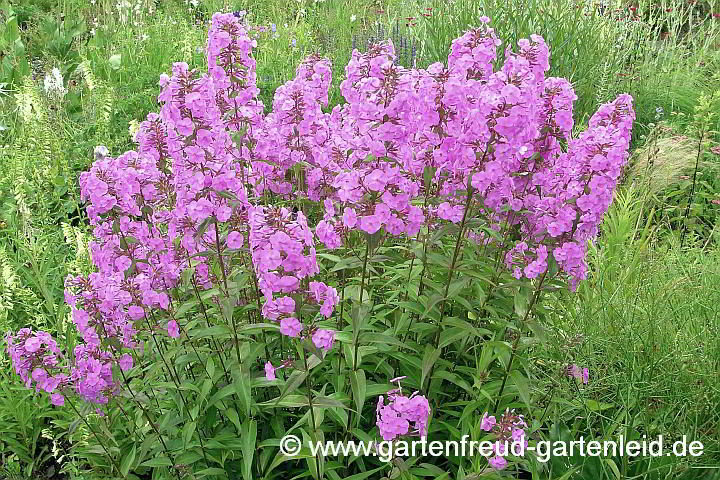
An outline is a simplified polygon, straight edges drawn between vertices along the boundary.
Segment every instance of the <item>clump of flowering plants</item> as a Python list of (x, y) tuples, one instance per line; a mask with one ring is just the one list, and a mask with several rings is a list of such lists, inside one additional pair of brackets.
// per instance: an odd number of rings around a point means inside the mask
[[(62, 352), (48, 334), (25, 329), (6, 338), (15, 369), (29, 387), (49, 393), (55, 406), (68, 405), (81, 416), (89, 442), (101, 445), (87, 455), (89, 467), (113, 477), (135, 478), (152, 470), (154, 477), (272, 478), (308, 471), (315, 478), (337, 478), (387, 468), (376, 459), (314, 457), (304, 448), (295, 462), (277, 452), (279, 439), (289, 432), (307, 440), (387, 439), (420, 436), (443, 440), (469, 433), (480, 437), (485, 424), (476, 411), (499, 415), (519, 399), (532, 412), (531, 390), (523, 373), (523, 341), (542, 319), (541, 292), (575, 285), (586, 277), (585, 251), (609, 205), (626, 159), (634, 114), (628, 94), (602, 106), (578, 138), (571, 138), (574, 92), (568, 80), (547, 77), (550, 49), (538, 35), (506, 49), (504, 65), (493, 69), (500, 41), (486, 19), (452, 43), (448, 63), (410, 70), (397, 65), (392, 43), (377, 44), (364, 54), (354, 51), (340, 88), (347, 102), (326, 112), (331, 75), (330, 61), (313, 55), (297, 67), (297, 76), (276, 90), (271, 113), (263, 116), (248, 28), (233, 14), (215, 14), (206, 47), (209, 72), (202, 74), (179, 62), (160, 81), (160, 112), (148, 115), (135, 136), (138, 148), (116, 157), (101, 157), (79, 179), (94, 235), (90, 247), (96, 273), (66, 279), (66, 298), (79, 337), (73, 352)], [(430, 459), (441, 470), (483, 471), (490, 460), (479, 457), (450, 461)], [(93, 405), (103, 417), (88, 417), (80, 402)], [(404, 374), (405, 394), (388, 379)], [(400, 462), (395, 467), (413, 472), (412, 462)]]

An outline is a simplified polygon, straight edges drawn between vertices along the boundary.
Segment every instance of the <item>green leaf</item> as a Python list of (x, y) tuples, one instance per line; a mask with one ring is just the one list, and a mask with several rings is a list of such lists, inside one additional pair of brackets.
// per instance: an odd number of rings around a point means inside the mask
[(281, 399), (280, 397), (264, 402), (256, 404), (260, 407), (269, 407), (273, 408), (278, 407), (285, 407), (289, 408), (300, 407), (308, 406), (308, 400), (306, 395), (292, 394), (293, 395), (288, 395)]
[(382, 466), (375, 469), (364, 472), (363, 472), (346, 477), (344, 477), (344, 480), (363, 480), (369, 477), (373, 474), (387, 467), (383, 466)]
[(514, 306), (516, 314), (522, 319), (527, 315), (532, 295), (532, 290), (528, 286), (524, 285), (519, 288), (518, 292), (514, 295)]
[(137, 453), (136, 447), (134, 444), (132, 449), (131, 448), (127, 455), (125, 455), (120, 463), (120, 472), (123, 477), (127, 477), (127, 475), (130, 470), (130, 468), (135, 461), (135, 456)]
[(370, 311), (370, 306), (367, 304), (360, 305), (356, 303), (352, 306), (351, 313), (352, 336), (353, 335), (352, 341), (353, 345), (357, 343), (361, 332), (369, 315)]
[(251, 380), (248, 373), (240, 368), (232, 368), (233, 382), (237, 394), (245, 417), (250, 417), (252, 401), (251, 394)]
[(202, 454), (197, 451), (197, 449), (192, 449), (194, 450), (189, 450), (178, 456), (176, 460), (177, 464), (182, 465), (190, 465), (199, 460), (203, 458)]
[(233, 333), (231, 329), (226, 325), (217, 325), (215, 326), (207, 327), (195, 330), (191, 332), (190, 337), (194, 339), (199, 339), (209, 337), (220, 339), (225, 339), (233, 337)]
[(422, 363), (422, 373), (421, 380), (420, 384), (421, 388), (425, 385), (425, 379), (430, 371), (432, 367), (439, 357), (442, 349), (435, 348), (431, 345), (427, 344), (425, 350)]
[(518, 393), (521, 399), (526, 405), (528, 407), (528, 411), (531, 410), (530, 400), (529, 385), (527, 380), (523, 374), (518, 370), (512, 370), (510, 375), (518, 391)]
[(161, 467), (166, 466), (170, 467), (173, 466), (173, 462), (165, 456), (161, 456), (159, 457), (153, 458), (142, 463), (141, 466), (148, 467)]
[(192, 437), (195, 431), (197, 424), (193, 421), (185, 424), (183, 428), (183, 439), (185, 447), (187, 448)]
[(223, 469), (215, 467), (206, 468), (195, 473), (194, 475), (201, 478), (208, 476), (215, 476), (213, 477), (219, 476), (222, 478), (227, 478), (227, 472)]
[(390, 345), (394, 345), (403, 349), (411, 350), (412, 351), (416, 351), (415, 349), (399, 340), (393, 336), (375, 333), (371, 333), (373, 334), (367, 336), (366, 343), (378, 343)]
[(214, 394), (212, 395), (204, 409), (204, 411), (213, 406), (224, 398), (236, 392), (236, 386), (233, 384), (227, 385)]
[(239, 417), (237, 412), (234, 408), (230, 408), (225, 411), (226, 415), (235, 426), (239, 434), (241, 431), (241, 425), (239, 419)]
[(443, 348), (462, 338), (467, 338), (470, 334), (467, 329), (460, 327), (453, 327), (451, 328), (446, 328), (441, 332), (440, 337), (439, 348)]
[(206, 363), (206, 369), (209, 377), (212, 379), (214, 378), (215, 369), (215, 365), (212, 359), (213, 358), (207, 358)]
[(123, 459), (120, 466), (121, 473), (123, 477), (126, 477), (129, 472), (131, 467), (135, 461), (136, 453), (136, 445), (134, 445), (130, 451)]
[(432, 181), (436, 173), (437, 169), (437, 167), (425, 166), (424, 170), (423, 175), (424, 186), (426, 190), (429, 190)]
[[(331, 398), (327, 396), (314, 396), (313, 399), (313, 407), (331, 407), (349, 409), (347, 406), (338, 400)], [(347, 397), (345, 394), (345, 400)]]
[(362, 412), (362, 407), (366, 397), (366, 379), (364, 370), (360, 369), (358, 370), (350, 370), (350, 381), (357, 412)]
[(256, 446), (257, 434), (257, 422), (252, 419), (248, 419), (243, 425), (241, 436), (242, 442), (243, 468), (242, 472), (244, 480), (252, 480), (252, 470), (253, 458)]
[(585, 402), (588, 409), (595, 412), (601, 411), (613, 408), (615, 405), (608, 403), (600, 403), (595, 400), (591, 399), (586, 399)]
[(283, 391), (276, 401), (279, 402), (289, 394), (298, 388), (303, 382), (307, 376), (308, 372), (301, 370), (294, 370), (291, 374), (289, 379), (286, 382), (284, 391)]
[(119, 54), (113, 54), (109, 59), (109, 63), (110, 67), (114, 70), (118, 70), (120, 67), (122, 63), (122, 56)]
[[(175, 318), (181, 318), (191, 309), (198, 304), (197, 299), (192, 299), (185, 302), (178, 307), (174, 312)], [(188, 268), (184, 271), (189, 272), (192, 270)]]

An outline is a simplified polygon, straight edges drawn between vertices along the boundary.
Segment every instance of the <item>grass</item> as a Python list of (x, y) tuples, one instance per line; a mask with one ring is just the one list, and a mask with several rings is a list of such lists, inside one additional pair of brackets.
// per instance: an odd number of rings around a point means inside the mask
[[(18, 15), (24, 49), (36, 76), (5, 86), (0, 103), (0, 243), (0, 328), (4, 331), (29, 325), (63, 333), (69, 326), (62, 293), (65, 275), (88, 271), (87, 228), (78, 194), (77, 175), (91, 164), (93, 147), (102, 143), (115, 155), (131, 147), (130, 124), (156, 109), (157, 78), (179, 60), (203, 69), (207, 22), (214, 11), (246, 11), (251, 25), (276, 26), (276, 32), (257, 32), (258, 83), (265, 106), (270, 107), (274, 90), (291, 76), (301, 59), (314, 52), (329, 56), (335, 68), (329, 108), (342, 102), (338, 88), (354, 42), (375, 36), (379, 28), (392, 35), (396, 45), (415, 43), (417, 67), (445, 60), (449, 43), (484, 15), (491, 17), (499, 36), (511, 43), (536, 32), (551, 45), (551, 75), (571, 78), (579, 98), (575, 106), (575, 123), (583, 127), (598, 105), (625, 91), (634, 96), (638, 116), (633, 141), (637, 160), (618, 196), (590, 255), (591, 275), (575, 295), (557, 295), (549, 309), (547, 342), (532, 350), (533, 375), (548, 392), (547, 414), (555, 426), (554, 435), (599, 434), (606, 438), (620, 434), (677, 437), (687, 434), (704, 442), (705, 454), (698, 459), (585, 461), (567, 466), (550, 462), (546, 478), (558, 478), (576, 467), (575, 478), (720, 478), (720, 392), (717, 381), (720, 364), (720, 268), (715, 215), (702, 214), (709, 226), (681, 247), (679, 230), (661, 212), (681, 209), (687, 199), (687, 184), (678, 189), (676, 179), (694, 165), (695, 109), (703, 96), (720, 88), (715, 72), (720, 70), (720, 17), (694, 21), (685, 2), (633, 2), (643, 22), (628, 20), (631, 11), (621, 2), (602, 10), (576, 2), (544, 0), (452, 0), (448, 1), (358, 0), (316, 2), (308, 0), (201, 1), (195, 6), (180, 0), (139, 0), (122, 9), (109, 0), (22, 0), (10, 2)], [(17, 415), (12, 392), (20, 389), (16, 378), (2, 374), (0, 384), (6, 395), (0, 406), (0, 432), (20, 432), (13, 442), (0, 437), (0, 463), (11, 473), (32, 476), (59, 462), (63, 474), (80, 478), (71, 452), (56, 446), (66, 438), (68, 419), (41, 420), (61, 415), (44, 403)], [(720, 198), (720, 185), (713, 177), (719, 157), (706, 152), (702, 165), (701, 204), (711, 208), (713, 198)], [(61, 103), (45, 98), (41, 79), (55, 66), (63, 72), (69, 93)], [(587, 388), (579, 387), (562, 374), (568, 362), (590, 367), (592, 381)], [(663, 152), (648, 188), (642, 162), (658, 148)], [(717, 144), (720, 124), (714, 123), (702, 151)], [(718, 2), (705, 2), (703, 11), (720, 13)], [(720, 112), (720, 101), (703, 115)], [(8, 372), (8, 359), (2, 354), (0, 366)], [(661, 121), (669, 130), (657, 133)]]
[[(720, 358), (720, 293), (713, 286), (720, 281), (719, 250), (681, 249), (677, 242), (658, 242), (652, 223), (643, 221), (643, 198), (638, 189), (630, 188), (618, 195), (604, 224), (603, 242), (591, 251), (591, 277), (578, 288), (577, 295), (558, 297), (556, 314), (552, 316), (552, 346), (538, 355), (540, 360), (560, 365), (575, 363), (588, 366), (593, 374), (591, 385), (580, 401), (557, 405), (556, 415), (566, 421), (576, 416), (583, 418), (583, 423), (608, 435), (623, 433), (627, 436), (644, 434), (652, 438), (662, 434), (669, 441), (679, 440), (684, 435), (700, 440), (704, 446), (704, 454), (692, 467), (696, 469), (715, 468), (720, 451), (720, 415), (717, 410), (720, 394), (716, 381)], [(573, 398), (574, 385), (552, 378), (547, 381), (563, 390), (561, 398)], [(689, 468), (684, 461), (664, 467), (666, 474), (678, 475)]]

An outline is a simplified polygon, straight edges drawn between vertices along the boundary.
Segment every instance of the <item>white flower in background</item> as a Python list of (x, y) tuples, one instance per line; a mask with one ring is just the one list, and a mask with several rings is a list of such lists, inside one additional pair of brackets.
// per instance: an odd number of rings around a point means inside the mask
[(356, 21), (357, 16), (353, 14), (353, 15), (350, 16), (350, 21), (351, 23)]
[(44, 89), (46, 94), (53, 99), (60, 100), (67, 94), (68, 90), (64, 87), (62, 74), (59, 69), (56, 67), (52, 69), (51, 73), (45, 76), (44, 83)]
[(136, 120), (131, 120), (129, 123), (129, 132), (130, 136), (133, 141), (136, 141), (136, 136), (140, 129), (140, 123)]
[(189, 4), (196, 8), (197, 6), (198, 8), (199, 1), (197, 0), (189, 0)]
[(94, 148), (93, 154), (95, 160), (99, 160), (104, 158), (108, 156), (109, 154), (109, 150), (106, 146), (102, 145), (99, 145)]

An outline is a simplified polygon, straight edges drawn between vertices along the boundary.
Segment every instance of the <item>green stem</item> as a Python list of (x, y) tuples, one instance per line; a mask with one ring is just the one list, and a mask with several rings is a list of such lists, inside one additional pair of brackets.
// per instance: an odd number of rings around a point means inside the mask
[[(112, 465), (117, 471), (122, 476), (122, 472), (109, 452), (109, 451), (98, 435), (85, 418), (77, 409), (69, 397), (65, 396), (68, 403), (74, 411), (78, 417), (88, 428), (93, 434), (100, 445), (107, 455)], [(122, 478), (127, 478), (124, 474)]]
[(526, 322), (533, 307), (536, 303), (539, 297), (543, 283), (547, 274), (547, 269), (542, 275), (537, 286), (532, 299), (525, 313), (520, 326), (521, 331), (517, 335), (513, 342), (511, 354), (508, 364), (505, 371), (494, 409), (495, 412), (497, 412), (501, 401), (502, 395), (504, 391), (507, 379), (509, 376), (519, 343), (522, 329)]
[[(305, 347), (301, 345), (301, 347), (303, 358), (304, 368), (307, 374), (305, 380), (308, 391), (308, 398), (309, 410), (311, 422), (311, 429), (313, 436), (314, 441), (317, 441), (316, 422), (313, 405), (312, 396), (312, 387), (310, 378), (310, 374), (309, 365), (307, 359), (307, 355), (305, 351)], [(320, 463), (320, 458), (318, 454), (316, 457), (316, 472), (318, 480), (322, 480), (320, 475), (320, 471), (319, 467)]]
[[(163, 449), (168, 459), (172, 459), (166, 444), (153, 420), (151, 419), (147, 410), (141, 403), (137, 398), (134, 393), (127, 378), (122, 370), (120, 370), (121, 375), (125, 384), (135, 403), (139, 406), (145, 417), (148, 422), (157, 435), (163, 447)], [(176, 469), (175, 472), (180, 480), (179, 474)], [(203, 457), (204, 455), (204, 447), (203, 449)]]
[[(366, 239), (367, 242), (363, 262), (363, 269), (361, 279), (361, 287), (359, 297), (359, 305), (362, 306), (364, 288), (366, 279), (367, 267), (370, 248), (370, 241), (368, 236)], [(353, 362), (352, 369), (355, 373), (356, 369), (357, 371), (360, 334), (358, 331), (357, 337), (354, 343)], [(348, 417), (348, 424), (345, 433), (347, 435), (352, 427), (353, 419), (353, 410), (350, 410)], [(353, 398), (352, 387), (349, 392), (350, 403), (352, 404)]]

